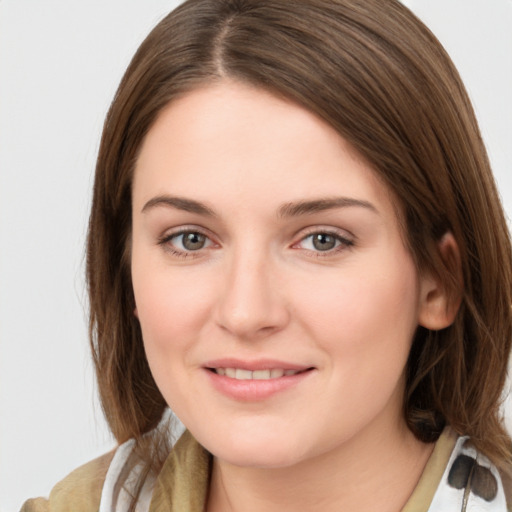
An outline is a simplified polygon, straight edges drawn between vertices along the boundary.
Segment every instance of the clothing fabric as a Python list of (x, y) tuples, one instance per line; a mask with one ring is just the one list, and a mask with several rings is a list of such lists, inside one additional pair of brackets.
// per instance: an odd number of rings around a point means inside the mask
[[(506, 481), (491, 462), (474, 448), (467, 437), (458, 437), (447, 427), (437, 442), (418, 483), (402, 512), (511, 512), (510, 490), (502, 485)], [(126, 512), (140, 468), (131, 460), (133, 440), (118, 447), (116, 451), (85, 465), (69, 475), (53, 489), (48, 500), (42, 499), (28, 500), (20, 512)], [(213, 458), (192, 436), (189, 432), (185, 431), (171, 452), (157, 478), (146, 482), (137, 505), (137, 512), (204, 512)]]

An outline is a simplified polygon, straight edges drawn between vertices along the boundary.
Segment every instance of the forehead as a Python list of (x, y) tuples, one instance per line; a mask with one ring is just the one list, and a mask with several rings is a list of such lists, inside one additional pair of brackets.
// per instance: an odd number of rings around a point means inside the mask
[(248, 207), (271, 208), (279, 203), (320, 197), (347, 196), (379, 203), (381, 208), (392, 208), (394, 201), (390, 191), (360, 154), (329, 125), (317, 116), (293, 102), (278, 97), (264, 90), (231, 81), (206, 86), (186, 94), (164, 108), (143, 142), (136, 166), (134, 180), (134, 206), (156, 194), (191, 195), (206, 203), (215, 202), (225, 203), (232, 199), (242, 210)]

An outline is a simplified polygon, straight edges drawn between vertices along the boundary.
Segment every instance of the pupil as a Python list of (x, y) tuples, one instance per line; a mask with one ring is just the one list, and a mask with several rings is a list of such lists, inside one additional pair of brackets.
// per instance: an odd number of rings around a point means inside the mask
[(313, 240), (313, 244), (316, 249), (322, 251), (330, 250), (335, 247), (335, 242), (336, 242), (335, 238), (331, 235), (321, 233), (314, 236)]
[(183, 236), (183, 244), (186, 249), (191, 250), (196, 250), (200, 249), (204, 246), (205, 240), (205, 236), (199, 233), (188, 233)]

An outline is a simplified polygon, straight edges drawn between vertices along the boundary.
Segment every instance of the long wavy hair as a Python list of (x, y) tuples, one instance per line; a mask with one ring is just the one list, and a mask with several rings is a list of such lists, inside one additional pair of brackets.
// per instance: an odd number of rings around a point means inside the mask
[[(327, 122), (365, 158), (398, 198), (403, 216), (404, 236), (420, 272), (427, 271), (438, 277), (452, 294), (462, 294), (462, 302), (453, 326), (434, 332), (418, 327), (407, 366), (403, 412), (409, 427), (419, 440), (433, 442), (447, 423), (459, 434), (470, 435), (475, 445), (501, 468), (511, 459), (511, 444), (499, 414), (512, 336), (512, 254), (509, 232), (473, 109), (454, 65), (434, 35), (398, 0), (187, 0), (162, 20), (141, 44), (123, 78), (106, 119), (97, 163), (87, 245), (87, 276), (90, 301), (90, 338), (103, 409), (111, 429), (120, 443), (134, 437), (142, 447), (144, 434), (155, 428), (167, 406), (154, 381), (146, 359), (140, 327), (133, 313), (135, 306), (130, 271), (131, 189), (134, 167), (142, 142), (163, 108), (179, 96), (205, 84), (228, 78), (255, 86), (295, 101)], [(449, 230), (458, 243), (463, 284), (439, 255), (438, 240)], [(145, 452), (157, 469), (167, 449), (151, 453)]]

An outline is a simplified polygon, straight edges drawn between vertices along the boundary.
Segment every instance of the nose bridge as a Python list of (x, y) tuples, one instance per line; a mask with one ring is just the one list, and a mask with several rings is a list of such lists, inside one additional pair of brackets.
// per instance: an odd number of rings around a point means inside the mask
[(285, 302), (280, 292), (277, 288), (277, 268), (270, 251), (260, 244), (248, 242), (233, 249), (227, 262), (222, 291), (218, 304), (218, 322), (221, 327), (237, 337), (244, 338), (258, 337), (281, 329), (286, 323), (288, 317)]

